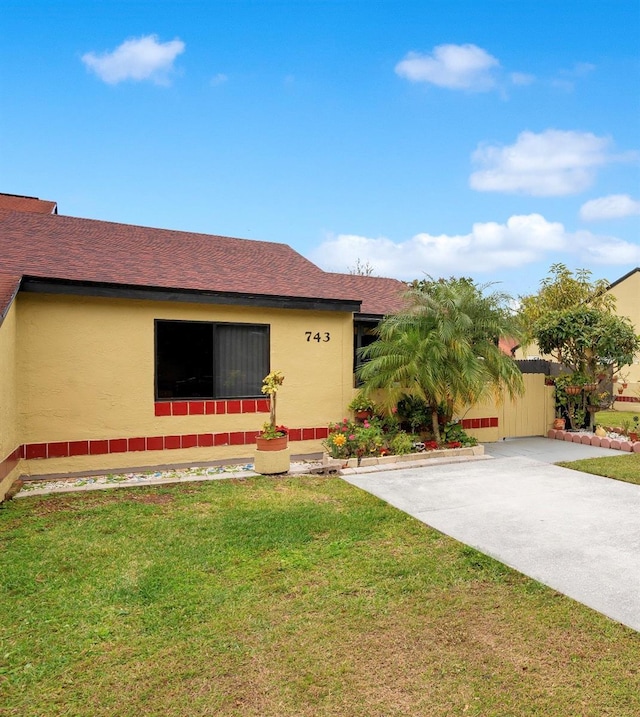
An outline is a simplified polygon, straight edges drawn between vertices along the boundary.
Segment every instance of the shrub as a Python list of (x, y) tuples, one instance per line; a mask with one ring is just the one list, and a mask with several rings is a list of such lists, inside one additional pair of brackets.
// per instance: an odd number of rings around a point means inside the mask
[[(443, 432), (443, 442), (450, 447), (473, 446), (478, 445), (478, 440), (474, 437), (468, 435), (464, 430), (460, 422), (451, 422), (444, 427)], [(454, 446), (453, 444), (459, 444)]]
[(389, 448), (392, 454), (397, 455), (410, 454), (413, 450), (414, 437), (403, 431), (399, 431), (396, 435), (392, 437), (389, 443)]
[(357, 423), (344, 418), (342, 422), (337, 424), (330, 424), (328, 437), (322, 444), (333, 458), (347, 458), (379, 455), (384, 445), (384, 435), (380, 423), (376, 419), (366, 420), (362, 423)]

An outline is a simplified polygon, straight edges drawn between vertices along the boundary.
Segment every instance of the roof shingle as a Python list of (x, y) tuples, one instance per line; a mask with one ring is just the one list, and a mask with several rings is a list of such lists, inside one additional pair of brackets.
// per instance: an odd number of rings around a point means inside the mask
[(0, 273), (0, 325), (1, 325), (16, 294), (19, 288), (22, 276), (15, 274)]
[(39, 213), (25, 213), (0, 209), (0, 271), (17, 276), (80, 282), (93, 282), (127, 286), (300, 298), (363, 301), (361, 312), (371, 314), (385, 314), (395, 311), (404, 285), (397, 280), (327, 273), (285, 244), (174, 231)]
[(45, 200), (41, 200), (37, 198), (33, 197), (0, 193), (0, 209), (25, 212), (33, 212), (47, 214), (53, 214), (57, 213), (57, 206), (56, 202)]

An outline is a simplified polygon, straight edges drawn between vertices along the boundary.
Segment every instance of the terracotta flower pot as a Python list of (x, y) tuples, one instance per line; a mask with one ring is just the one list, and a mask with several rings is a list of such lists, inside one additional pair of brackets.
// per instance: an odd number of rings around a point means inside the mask
[(581, 392), (582, 388), (583, 387), (577, 386), (567, 386), (565, 389), (566, 394), (569, 395), (577, 395)]
[(356, 411), (354, 414), (355, 418), (359, 420), (365, 420), (371, 418), (372, 414), (373, 413), (369, 410), (364, 410), (360, 411)]
[(565, 426), (565, 419), (563, 418), (556, 418), (553, 423), (553, 429), (556, 430), (564, 430)]
[(286, 449), (288, 445), (288, 437), (287, 435), (270, 439), (264, 438), (260, 436), (256, 437), (256, 442), (257, 450), (264, 451), (278, 451)]

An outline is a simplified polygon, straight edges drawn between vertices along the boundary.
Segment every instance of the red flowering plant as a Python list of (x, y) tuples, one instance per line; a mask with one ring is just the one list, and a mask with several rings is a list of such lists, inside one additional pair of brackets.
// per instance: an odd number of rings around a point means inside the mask
[(263, 423), (263, 429), (259, 436), (262, 438), (269, 439), (273, 439), (281, 437), (287, 436), (289, 431), (287, 427), (283, 426), (284, 425), (272, 426), (270, 422)]
[(362, 423), (357, 423), (344, 417), (342, 422), (329, 425), (329, 434), (323, 444), (328, 453), (334, 458), (349, 458), (356, 457), (360, 459), (365, 456), (373, 456), (380, 455), (384, 450), (388, 452), (388, 447), (385, 442), (385, 436), (378, 420), (366, 420)]
[(342, 422), (330, 424), (328, 437), (323, 443), (324, 447), (333, 458), (349, 458), (356, 455), (356, 434), (357, 426), (355, 422), (348, 419), (344, 418)]

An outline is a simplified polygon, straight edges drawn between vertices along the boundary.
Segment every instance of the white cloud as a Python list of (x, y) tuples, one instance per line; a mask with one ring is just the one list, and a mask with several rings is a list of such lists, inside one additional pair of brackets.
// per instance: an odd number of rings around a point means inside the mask
[(425, 82), (452, 89), (463, 89), (475, 91), (486, 91), (494, 88), (495, 80), (491, 73), (493, 69), (499, 67), (499, 61), (480, 47), (472, 44), (458, 45), (447, 44), (434, 47), (431, 56), (413, 52), (408, 53), (406, 57), (396, 65), (395, 70), (398, 75), (414, 82)]
[(163, 43), (159, 42), (157, 35), (149, 35), (134, 39), (126, 40), (112, 52), (103, 53), (99, 55), (91, 51), (82, 56), (82, 60), (87, 67), (94, 72), (105, 82), (109, 84), (116, 84), (128, 79), (136, 81), (150, 79), (158, 84), (166, 84), (175, 59), (185, 50), (185, 43), (178, 39)]
[(493, 145), (480, 145), (472, 155), (472, 162), (481, 168), (470, 175), (470, 186), (475, 190), (528, 194), (535, 196), (561, 196), (578, 193), (587, 189), (594, 181), (597, 168), (609, 163), (627, 158), (609, 154), (612, 141), (609, 137), (599, 137), (591, 133), (550, 129), (538, 134), (528, 131), (519, 134), (515, 144), (507, 146)]
[(575, 88), (575, 80), (584, 78), (596, 69), (595, 65), (585, 62), (576, 62), (570, 70), (560, 70), (559, 76), (551, 80), (550, 84), (557, 89), (567, 92), (572, 92)]
[(403, 242), (394, 242), (386, 237), (372, 238), (355, 235), (330, 236), (315, 250), (311, 259), (325, 269), (331, 271), (345, 272), (359, 260), (372, 266), (376, 275), (411, 280), (429, 274), (436, 276), (491, 274), (502, 270), (515, 269), (549, 258), (557, 261), (559, 254), (573, 255), (577, 260), (599, 264), (640, 264), (640, 246), (613, 237), (599, 236), (589, 232), (568, 233), (562, 223), (549, 221), (539, 214), (511, 216), (504, 225), (496, 222), (476, 223), (468, 234), (455, 235), (420, 233)]
[(580, 218), (586, 221), (594, 221), (604, 219), (610, 219), (619, 218), (636, 215), (640, 215), (640, 201), (632, 199), (629, 195), (623, 194), (611, 195), (587, 201), (580, 209)]
[(509, 76), (510, 80), (514, 85), (521, 86), (529, 85), (535, 82), (536, 79), (534, 75), (526, 73), (520, 72), (512, 72)]
[(228, 76), (223, 73), (219, 73), (212, 77), (210, 82), (211, 86), (218, 86), (223, 84), (228, 81)]

